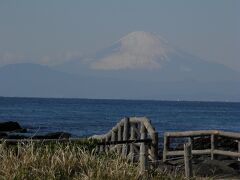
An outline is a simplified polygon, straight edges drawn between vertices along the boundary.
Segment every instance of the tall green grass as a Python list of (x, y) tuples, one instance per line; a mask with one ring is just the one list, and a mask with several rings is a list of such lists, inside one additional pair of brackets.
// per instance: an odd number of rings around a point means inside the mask
[(115, 154), (96, 154), (92, 144), (74, 144), (70, 143), (60, 144), (59, 143), (44, 145), (46, 144), (23, 143), (13, 146), (8, 146), (4, 143), (0, 145), (0, 179), (73, 179), (105, 179), (103, 180), (114, 179), (124, 180), (131, 179), (167, 179), (171, 180), (180, 179), (184, 179), (182, 175), (175, 172), (169, 172), (162, 170), (151, 170), (145, 173), (140, 173), (138, 165), (130, 163)]

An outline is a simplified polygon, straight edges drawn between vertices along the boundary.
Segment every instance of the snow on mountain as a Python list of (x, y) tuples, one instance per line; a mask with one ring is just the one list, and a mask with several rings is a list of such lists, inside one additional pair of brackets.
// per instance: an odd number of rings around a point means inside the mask
[(91, 64), (91, 68), (96, 69), (103, 69), (107, 70), (116, 69), (136, 69), (140, 68), (141, 69), (148, 68), (152, 69), (161, 67), (161, 62), (168, 61), (168, 54), (175, 51), (169, 46), (167, 41), (157, 35), (145, 32), (140, 31), (136, 31), (129, 34), (124, 37), (115, 43), (113, 46), (112, 52), (105, 54), (96, 61)]

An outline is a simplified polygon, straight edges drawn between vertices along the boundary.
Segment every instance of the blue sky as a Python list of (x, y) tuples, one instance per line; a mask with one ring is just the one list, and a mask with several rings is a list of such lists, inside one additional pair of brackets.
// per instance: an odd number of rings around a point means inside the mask
[(123, 0), (119, 1), (109, 0), (93, 1), (95, 0), (43, 0), (39, 1), (25, 0), (20, 1), (16, 0), (0, 0), (0, 65), (14, 62), (29, 61), (39, 62), (42, 59), (52, 57), (67, 58), (70, 56), (80, 56), (84, 54), (92, 53), (108, 46), (123, 36), (133, 31), (139, 30), (157, 33), (164, 37), (172, 44), (186, 51), (210, 61), (222, 63), (240, 71), (240, 62), (239, 58), (240, 42), (240, 1), (236, 0), (203, 0), (199, 1), (185, 0), (164, 0), (166, 1), (154, 0), (145, 1), (141, 0)]

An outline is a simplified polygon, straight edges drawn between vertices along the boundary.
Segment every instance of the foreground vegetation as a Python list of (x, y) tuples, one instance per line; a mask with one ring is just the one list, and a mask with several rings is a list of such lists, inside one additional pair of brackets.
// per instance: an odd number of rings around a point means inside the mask
[(163, 170), (151, 170), (143, 174), (139, 173), (139, 167), (135, 164), (128, 163), (125, 159), (113, 154), (104, 154), (100, 155), (96, 154), (92, 143), (71, 144), (69, 143), (61, 144), (57, 143), (53, 144), (33, 144), (35, 143), (20, 144), (13, 146), (8, 146), (4, 143), (0, 145), (0, 179), (120, 179), (172, 179), (184, 179), (183, 176), (173, 172), (170, 173)]

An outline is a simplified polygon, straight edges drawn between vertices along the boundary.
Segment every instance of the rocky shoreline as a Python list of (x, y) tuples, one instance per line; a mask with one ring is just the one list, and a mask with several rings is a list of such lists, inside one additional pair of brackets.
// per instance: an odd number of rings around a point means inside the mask
[(18, 122), (12, 121), (8, 121), (4, 122), (0, 122), (0, 139), (25, 139), (29, 138), (34, 139), (68, 139), (72, 136), (71, 135), (70, 133), (62, 132), (57, 132), (49, 133), (42, 135), (27, 136), (23, 133), (27, 133), (28, 131), (27, 129), (22, 127)]

